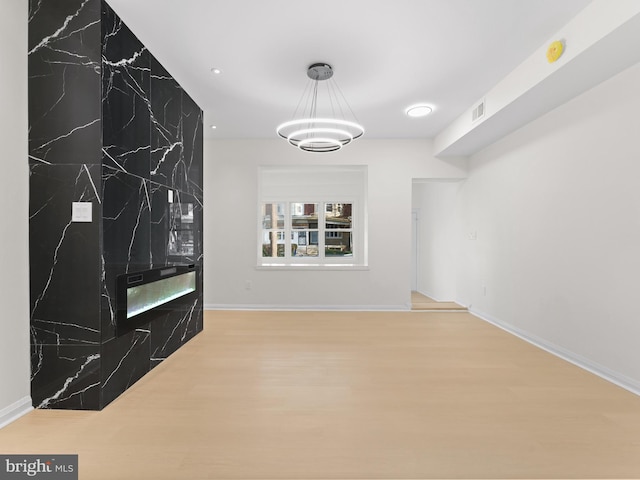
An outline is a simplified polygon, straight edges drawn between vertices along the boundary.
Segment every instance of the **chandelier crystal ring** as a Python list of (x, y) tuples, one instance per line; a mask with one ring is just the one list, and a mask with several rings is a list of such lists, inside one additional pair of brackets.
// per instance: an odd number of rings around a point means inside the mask
[[(304, 151), (322, 153), (335, 151), (350, 143), (364, 134), (364, 128), (356, 121), (352, 111), (346, 100), (332, 78), (333, 71), (330, 65), (323, 63), (317, 63), (308, 67), (307, 74), (311, 83), (307, 87), (294, 113), (294, 120), (288, 121), (279, 125), (276, 130), (278, 135), (292, 145), (297, 147)], [(344, 113), (347, 109), (355, 120), (347, 120)], [(295, 118), (302, 104), (302, 118)], [(327, 90), (319, 88), (319, 82), (324, 82)], [(327, 101), (320, 105), (325, 97)]]

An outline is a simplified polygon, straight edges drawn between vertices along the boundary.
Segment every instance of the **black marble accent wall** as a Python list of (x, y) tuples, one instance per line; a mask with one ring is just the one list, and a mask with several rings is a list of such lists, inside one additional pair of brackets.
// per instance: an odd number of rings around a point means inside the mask
[(198, 106), (103, 0), (30, 0), (29, 23), (29, 122), (32, 397), (36, 408), (101, 409), (119, 396), (122, 392), (203, 329), (202, 276), (197, 300), (181, 304), (154, 321), (121, 336), (116, 336), (116, 276), (166, 265), (195, 264), (202, 268), (203, 181), (202, 176), (202, 112)]

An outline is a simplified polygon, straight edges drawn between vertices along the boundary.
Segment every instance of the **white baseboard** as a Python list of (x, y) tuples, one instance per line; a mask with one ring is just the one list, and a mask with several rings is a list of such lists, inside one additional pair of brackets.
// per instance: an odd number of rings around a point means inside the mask
[(288, 305), (266, 304), (204, 304), (204, 310), (241, 310), (250, 311), (254, 310), (275, 311), (375, 311), (385, 311), (390, 312), (410, 311), (410, 305)]
[(0, 428), (2, 428), (16, 420), (22, 416), (28, 413), (33, 410), (32, 401), (31, 396), (27, 396), (0, 410)]
[(417, 292), (423, 295), (428, 297), (437, 302), (442, 302), (449, 303), (449, 302), (453, 303), (457, 303), (462, 306), (463, 306), (461, 303), (454, 299), (443, 300), (443, 299), (431, 294), (431, 293), (425, 291), (419, 290)]
[(529, 343), (579, 367), (636, 395), (640, 396), (640, 382), (637, 381), (590, 360), (576, 353), (554, 344), (537, 336), (495, 318), (473, 308), (468, 311), (474, 315), (487, 322), (492, 324), (501, 329), (516, 336)]
[(421, 290), (417, 290), (417, 294), (418, 293), (432, 299), (433, 300), (437, 302), (438, 302), (442, 301), (435, 296), (428, 292)]

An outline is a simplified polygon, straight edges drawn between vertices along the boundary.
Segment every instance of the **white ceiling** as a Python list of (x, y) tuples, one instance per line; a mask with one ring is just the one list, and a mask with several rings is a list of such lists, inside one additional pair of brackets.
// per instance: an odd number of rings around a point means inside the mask
[[(204, 135), (210, 138), (275, 138), (275, 126), (290, 118), (307, 83), (306, 70), (311, 63), (326, 62), (333, 66), (336, 81), (370, 138), (432, 138), (480, 98), (501, 79), (529, 56), (591, 1), (587, 0), (321, 0), (314, 2), (304, 0), (106, 0), (131, 29), (205, 111), (205, 126), (217, 125), (216, 131), (206, 127)], [(434, 105), (435, 112), (423, 119), (410, 119), (403, 114), (406, 107), (419, 101)], [(219, 67), (224, 73), (216, 76), (211, 73), (211, 67)]]

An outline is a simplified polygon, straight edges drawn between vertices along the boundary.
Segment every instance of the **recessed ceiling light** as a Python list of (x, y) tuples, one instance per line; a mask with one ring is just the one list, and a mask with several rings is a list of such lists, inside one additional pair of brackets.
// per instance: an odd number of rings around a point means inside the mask
[(215, 68), (211, 68), (211, 72), (216, 75), (218, 75), (222, 73), (222, 70), (218, 68), (214, 67)]
[(214, 130), (218, 128), (217, 127), (216, 125), (211, 125), (210, 128)]
[(404, 112), (409, 116), (414, 118), (423, 117), (429, 115), (434, 110), (431, 106), (424, 104), (418, 104), (408, 107)]

